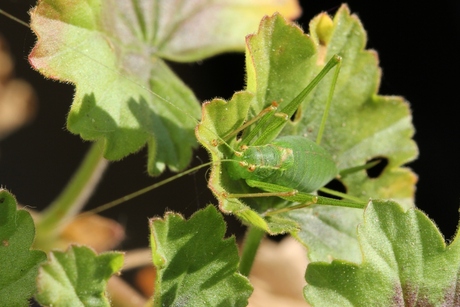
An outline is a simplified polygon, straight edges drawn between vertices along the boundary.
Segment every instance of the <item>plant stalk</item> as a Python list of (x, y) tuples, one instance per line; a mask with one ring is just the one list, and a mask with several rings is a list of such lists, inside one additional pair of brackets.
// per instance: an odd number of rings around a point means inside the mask
[(256, 254), (262, 239), (266, 233), (264, 231), (256, 227), (251, 227), (248, 228), (245, 239), (243, 244), (243, 248), (240, 261), (239, 268), (240, 273), (245, 276), (249, 276)]
[(37, 236), (34, 244), (43, 248), (59, 236), (64, 227), (70, 222), (75, 215), (79, 213), (93, 192), (101, 178), (104, 171), (109, 163), (103, 157), (103, 145), (101, 140), (93, 143), (84, 158), (79, 167), (67, 185), (57, 198), (42, 212), (37, 224)]

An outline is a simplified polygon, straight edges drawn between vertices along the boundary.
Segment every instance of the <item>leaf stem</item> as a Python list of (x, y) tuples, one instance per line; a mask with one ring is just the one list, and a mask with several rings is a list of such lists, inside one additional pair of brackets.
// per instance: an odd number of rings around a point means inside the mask
[(249, 276), (256, 254), (262, 239), (266, 233), (264, 231), (256, 227), (251, 227), (248, 228), (245, 239), (243, 245), (242, 255), (241, 256), (239, 268), (240, 273), (245, 276)]
[(67, 224), (84, 206), (96, 187), (101, 178), (104, 171), (109, 163), (103, 157), (103, 145), (101, 140), (93, 143), (84, 158), (79, 167), (67, 185), (57, 198), (43, 211), (37, 225), (37, 235), (35, 243), (37, 247), (46, 248), (54, 239), (58, 237), (62, 230)]

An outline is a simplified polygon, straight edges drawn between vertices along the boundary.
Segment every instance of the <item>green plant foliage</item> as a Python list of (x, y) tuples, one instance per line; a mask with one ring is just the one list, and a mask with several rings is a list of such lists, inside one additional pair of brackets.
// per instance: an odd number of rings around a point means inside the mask
[(358, 229), (358, 237), (363, 256), (363, 263), (357, 264), (335, 259), (331, 264), (318, 262), (312, 263), (307, 267), (306, 278), (308, 284), (305, 288), (305, 295), (308, 301), (314, 306), (454, 306), (460, 305), (458, 287), (459, 279), (458, 274), (460, 267), (460, 249), (458, 234), (450, 245), (446, 246), (444, 239), (434, 224), (424, 213), (417, 209), (408, 209), (405, 213), (403, 208), (395, 202), (375, 200), (370, 203), (364, 213), (364, 220)]
[(37, 276), (39, 267), (42, 262), (46, 260), (46, 254), (38, 250), (30, 250), (32, 244), (34, 239), (35, 231), (34, 224), (31, 216), (26, 210), (17, 210), (17, 203), (14, 197), (6, 190), (0, 188), (0, 301), (2, 306), (27, 306), (29, 300), (36, 290), (35, 280)]
[(247, 300), (253, 289), (247, 279), (237, 272), (239, 257), (234, 237), (222, 240), (225, 233), (225, 224), (221, 215), (212, 205), (197, 212), (188, 220), (184, 220), (181, 215), (173, 213), (167, 213), (163, 219), (157, 218), (152, 219), (150, 223), (151, 233), (152, 258), (157, 271), (154, 300), (154, 306), (247, 306)]
[[(199, 105), (193, 93), (172, 71), (163, 60), (197, 61), (224, 51), (244, 50), (244, 35), (255, 30), (261, 16), (282, 8), (272, 0), (260, 1), (256, 4), (245, 1), (230, 2), (218, 0), (175, 3), (165, 0), (150, 1), (146, 0), (130, 1), (119, 0), (109, 1), (73, 1), (71, 6), (66, 0), (43, 0), (31, 11), (31, 26), (39, 39), (29, 58), (32, 65), (45, 76), (76, 84), (76, 93), (69, 115), (67, 125), (69, 130), (87, 140), (105, 139), (105, 157), (112, 160), (118, 160), (148, 144), (148, 169), (151, 174), (158, 174), (167, 166), (174, 170), (184, 169), (190, 161), (193, 147), (197, 145), (193, 132), (199, 113)], [(293, 0), (287, 12), (294, 18), (301, 11)]]
[(66, 252), (56, 251), (51, 252), (49, 262), (42, 265), (40, 269), (37, 281), (38, 293), (35, 297), (40, 304), (48, 306), (110, 306), (105, 290), (107, 282), (110, 276), (118, 272), (123, 267), (123, 254), (116, 252), (108, 252), (98, 255), (90, 248), (83, 246), (70, 246)]
[[(389, 164), (378, 178), (370, 180), (363, 170), (341, 179), (349, 194), (366, 200), (370, 197), (392, 198), (411, 207), (414, 190), (415, 177), (411, 171), (400, 166), (417, 157), (417, 148), (412, 138), (414, 131), (408, 106), (401, 97), (377, 95), (380, 75), (376, 53), (365, 49), (366, 34), (357, 17), (344, 5), (338, 11), (333, 19), (322, 13), (310, 23), (310, 36), (305, 35), (297, 26), (286, 22), (280, 15), (264, 18), (257, 34), (247, 37), (246, 63), (247, 75), (247, 90), (236, 94), (229, 102), (217, 99), (203, 105), (202, 121), (197, 130), (197, 137), (210, 153), (215, 162), (210, 177), (209, 185), (218, 199), (222, 211), (233, 213), (245, 222), (272, 233), (291, 232), (304, 244), (309, 247), (310, 257), (314, 260), (324, 260), (337, 257), (360, 261), (359, 248), (356, 239), (355, 228), (362, 217), (360, 209), (315, 207), (267, 217), (266, 213), (275, 208), (283, 208), (293, 204), (275, 197), (263, 198), (228, 198), (228, 193), (243, 194), (259, 191), (251, 188), (243, 181), (232, 180), (226, 173), (225, 162), (217, 163), (232, 156), (233, 151), (227, 147), (239, 148), (235, 137), (219, 147), (215, 145), (227, 134), (233, 131), (274, 101), (280, 104), (279, 110), (297, 96), (311, 81), (334, 54), (342, 56), (343, 60), (321, 146), (331, 153), (340, 170), (365, 164), (369, 160), (376, 157), (387, 157)], [(285, 127), (279, 135), (298, 135), (316, 139), (332, 79), (330, 72), (304, 101), (292, 120)], [(330, 220), (341, 219), (331, 226)], [(245, 129), (250, 130), (255, 124)]]

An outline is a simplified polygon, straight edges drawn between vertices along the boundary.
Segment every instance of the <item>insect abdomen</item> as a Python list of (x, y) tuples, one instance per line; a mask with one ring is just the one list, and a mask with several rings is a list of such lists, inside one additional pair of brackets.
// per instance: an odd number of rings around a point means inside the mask
[(322, 187), (335, 177), (338, 173), (337, 167), (330, 154), (324, 149), (312, 141), (306, 138), (298, 136), (285, 136), (277, 139), (270, 144), (259, 146), (250, 146), (244, 151), (241, 157), (235, 156), (234, 159), (239, 161), (239, 163), (230, 163), (228, 168), (230, 176), (234, 179), (249, 179), (263, 182), (267, 182), (299, 190), (307, 193), (315, 191)]

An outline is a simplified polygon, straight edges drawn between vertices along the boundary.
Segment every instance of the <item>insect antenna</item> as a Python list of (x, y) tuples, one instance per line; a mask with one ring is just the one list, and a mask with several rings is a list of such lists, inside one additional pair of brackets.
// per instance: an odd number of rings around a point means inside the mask
[(201, 169), (212, 165), (217, 163), (224, 162), (239, 162), (232, 159), (223, 159), (217, 162), (207, 162), (199, 165), (177, 174), (155, 183), (146, 187), (124, 196), (111, 201), (95, 208), (84, 212), (78, 215), (79, 217), (83, 216), (96, 214), (110, 209), (119, 205), (142, 195), (160, 187), (178, 179), (184, 176), (195, 172)]
[(329, 90), (328, 96), (320, 125), (316, 141), (317, 144), (320, 145), (324, 131), (331, 104), (332, 99), (334, 94), (335, 88), (339, 74), (342, 62), (340, 58), (337, 64), (336, 69), (334, 72), (333, 78), (330, 89)]
[(30, 29), (30, 27), (27, 23), (20, 19), (16, 17), (1, 9), (0, 10), (0, 14), (1, 14), (9, 18), (26, 27)]

